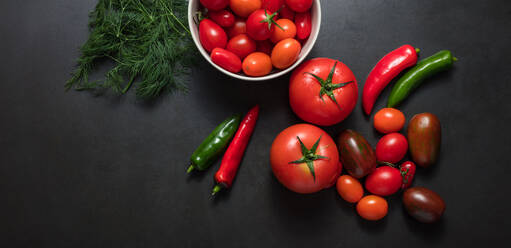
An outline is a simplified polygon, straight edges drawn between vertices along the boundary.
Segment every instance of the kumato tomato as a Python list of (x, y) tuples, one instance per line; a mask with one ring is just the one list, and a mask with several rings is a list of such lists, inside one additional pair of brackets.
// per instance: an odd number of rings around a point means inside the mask
[(421, 113), (412, 117), (407, 128), (407, 136), (409, 144), (410, 154), (414, 162), (419, 166), (426, 168), (430, 166), (436, 162), (439, 156), (441, 141), (441, 127), (439, 119), (433, 113)]
[(356, 105), (358, 97), (358, 88), (356, 79), (353, 73), (346, 65), (339, 61), (327, 58), (315, 58), (302, 63), (298, 68), (294, 70), (290, 80), (289, 91), (290, 104), (294, 112), (303, 120), (317, 125), (328, 126), (336, 124), (342, 121), (352, 112)]
[(338, 178), (336, 186), (338, 194), (346, 201), (351, 203), (355, 203), (359, 201), (363, 196), (364, 192), (363, 188), (360, 182), (355, 178), (349, 175), (343, 175)]
[(250, 54), (243, 60), (242, 67), (244, 73), (249, 76), (262, 76), (266, 75), (270, 73), (272, 69), (271, 59), (270, 58), (267, 54), (259, 52), (255, 52)]
[(285, 0), (287, 6), (289, 6), (293, 11), (298, 12), (304, 12), (310, 9), (312, 5), (313, 1), (314, 0)]
[(373, 194), (381, 196), (388, 196), (398, 192), (402, 185), (402, 178), (401, 173), (399, 169), (388, 166), (381, 166), (376, 168), (372, 173), (368, 175), (365, 181), (365, 188)]
[(200, 0), (200, 3), (209, 10), (216, 11), (226, 8), (229, 3), (229, 0)]
[(397, 133), (391, 133), (383, 136), (378, 142), (376, 146), (376, 157), (378, 161), (393, 163), (396, 163), (403, 159), (407, 152), (408, 148), (408, 143), (404, 135)]
[(227, 44), (226, 49), (232, 52), (238, 56), (242, 60), (251, 53), (252, 53), (256, 51), (256, 42), (245, 34), (241, 34), (231, 38)]
[(352, 176), (359, 179), (374, 171), (377, 163), (375, 153), (372, 147), (362, 135), (355, 131), (350, 129), (345, 129), (339, 136), (337, 140), (339, 151), (341, 157), (341, 161), (347, 172)]
[(237, 16), (242, 17), (247, 17), (253, 12), (258, 9), (260, 9), (262, 4), (260, 0), (230, 0), (230, 7), (231, 9)]
[(405, 123), (405, 118), (404, 114), (400, 111), (394, 108), (383, 108), (376, 113), (374, 117), (374, 126), (377, 131), (384, 134), (389, 133), (396, 132), (400, 131), (403, 127)]
[(443, 199), (438, 194), (433, 191), (423, 187), (413, 187), (406, 190), (403, 194), (403, 203), (406, 210), (410, 215), (418, 221), (424, 223), (432, 223), (440, 220), (446, 208), (446, 205)]
[(301, 44), (297, 40), (290, 38), (282, 40), (275, 45), (273, 49), (271, 54), (271, 58), (273, 66), (279, 69), (284, 69), (292, 65), (297, 60), (301, 50)]
[(298, 124), (289, 127), (281, 132), (274, 140), (270, 152), (270, 161), (273, 173), (280, 183), (290, 190), (299, 193), (313, 193), (332, 186), (332, 180), (338, 175), (339, 167), (339, 157), (336, 145), (332, 138), (323, 130), (315, 126), (308, 124)]
[(276, 43), (282, 40), (289, 38), (294, 38), (296, 35), (296, 27), (293, 21), (292, 21), (288, 19), (280, 19), (276, 21), (276, 25), (278, 25), (272, 32), (270, 38), (270, 40), (274, 43)]
[(387, 201), (383, 198), (379, 196), (373, 195), (369, 195), (362, 198), (357, 204), (356, 209), (358, 214), (363, 218), (367, 220), (374, 221), (379, 220), (386, 216), (388, 211), (388, 205)]

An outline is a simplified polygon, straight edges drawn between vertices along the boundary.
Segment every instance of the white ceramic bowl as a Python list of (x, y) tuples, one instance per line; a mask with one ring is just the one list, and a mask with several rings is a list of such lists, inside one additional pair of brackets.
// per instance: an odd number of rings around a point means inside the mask
[(210, 64), (223, 73), (235, 78), (248, 81), (261, 81), (273, 79), (283, 75), (291, 71), (304, 60), (312, 49), (319, 33), (321, 21), (321, 11), (320, 0), (314, 0), (311, 10), (312, 27), (310, 36), (305, 44), (304, 44), (297, 60), (293, 65), (283, 70), (274, 70), (268, 75), (260, 77), (252, 77), (244, 75), (243, 72), (238, 74), (230, 72), (220, 67), (211, 61), (209, 53), (201, 46), (199, 38), (198, 26), (193, 20), (200, 4), (200, 0), (189, 0), (188, 13), (188, 21), (193, 40), (198, 49), (203, 56)]

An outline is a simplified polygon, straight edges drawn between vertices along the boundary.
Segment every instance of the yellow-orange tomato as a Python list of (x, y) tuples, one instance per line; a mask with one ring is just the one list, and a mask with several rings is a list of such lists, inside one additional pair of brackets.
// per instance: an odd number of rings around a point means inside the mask
[(363, 196), (364, 192), (363, 188), (360, 182), (355, 178), (349, 175), (344, 175), (340, 177), (339, 177), (336, 185), (337, 191), (342, 198), (346, 201), (351, 203), (355, 203), (359, 201)]
[(242, 64), (242, 68), (245, 74), (249, 76), (262, 76), (266, 75), (270, 73), (272, 69), (272, 65), (270, 57), (266, 54), (261, 52), (255, 52), (250, 54), (244, 59)]
[(300, 53), (301, 49), (301, 44), (297, 40), (290, 38), (282, 40), (275, 45), (272, 51), (271, 57), (271, 61), (274, 67), (280, 69), (284, 69), (292, 65), (297, 59)]
[(253, 12), (261, 8), (261, 0), (230, 0), (230, 7), (233, 12), (240, 17), (247, 17)]
[(405, 118), (404, 114), (400, 111), (396, 109), (392, 108), (383, 108), (376, 113), (374, 117), (374, 125), (375, 129), (381, 133), (388, 133), (397, 132), (402, 129), (405, 123)]
[(288, 19), (280, 19), (276, 21), (277, 25), (276, 24), (271, 34), (270, 39), (273, 43), (276, 43), (282, 40), (289, 38), (294, 38), (296, 34), (296, 26), (293, 21), (292, 21)]
[(379, 196), (373, 195), (369, 195), (362, 198), (357, 204), (356, 209), (358, 214), (364, 219), (374, 221), (379, 220), (386, 216), (388, 211), (388, 205), (387, 201), (383, 198)]

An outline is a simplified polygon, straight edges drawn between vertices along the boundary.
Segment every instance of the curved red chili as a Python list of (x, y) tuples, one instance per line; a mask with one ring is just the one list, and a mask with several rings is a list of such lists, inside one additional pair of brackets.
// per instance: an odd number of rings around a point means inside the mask
[(219, 169), (215, 175), (215, 180), (217, 184), (213, 189), (212, 196), (219, 192), (223, 188), (230, 188), (235, 177), (241, 161), (245, 150), (255, 127), (259, 112), (259, 106), (255, 105), (246, 115), (242, 121), (233, 139), (229, 145), (226, 151), (222, 160), (221, 165)]
[(403, 70), (416, 64), (417, 62), (417, 54), (420, 50), (409, 45), (404, 45), (400, 47), (384, 56), (375, 66), (371, 71), (364, 85), (362, 97), (362, 103), (364, 111), (368, 116), (370, 114), (376, 100), (382, 91), (394, 77), (395, 77)]

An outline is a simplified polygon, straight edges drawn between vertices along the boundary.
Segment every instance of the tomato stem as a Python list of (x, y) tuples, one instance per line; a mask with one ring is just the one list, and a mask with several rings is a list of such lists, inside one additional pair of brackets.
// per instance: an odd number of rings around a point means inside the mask
[(289, 164), (299, 164), (306, 163), (315, 181), (315, 178), (314, 161), (320, 159), (329, 159), (328, 157), (316, 154), (317, 149), (322, 136), (321, 135), (311, 148), (310, 150), (306, 147), (298, 136), (297, 137), (297, 138), (300, 144), (302, 152), (302, 156), (300, 159), (293, 161), (289, 162)]
[(306, 72), (305, 74), (311, 75), (313, 77), (320, 83), (321, 87), (319, 94), (320, 99), (324, 102), (323, 95), (326, 95), (325, 94), (330, 97), (332, 101), (336, 104), (339, 109), (341, 109), (341, 108), (334, 95), (333, 91), (354, 82), (355, 81), (351, 81), (343, 83), (334, 84), (333, 81), (333, 77), (337, 63), (337, 61), (336, 61), (329, 74), (327, 78), (328, 79), (323, 79), (316, 75), (312, 73)]

